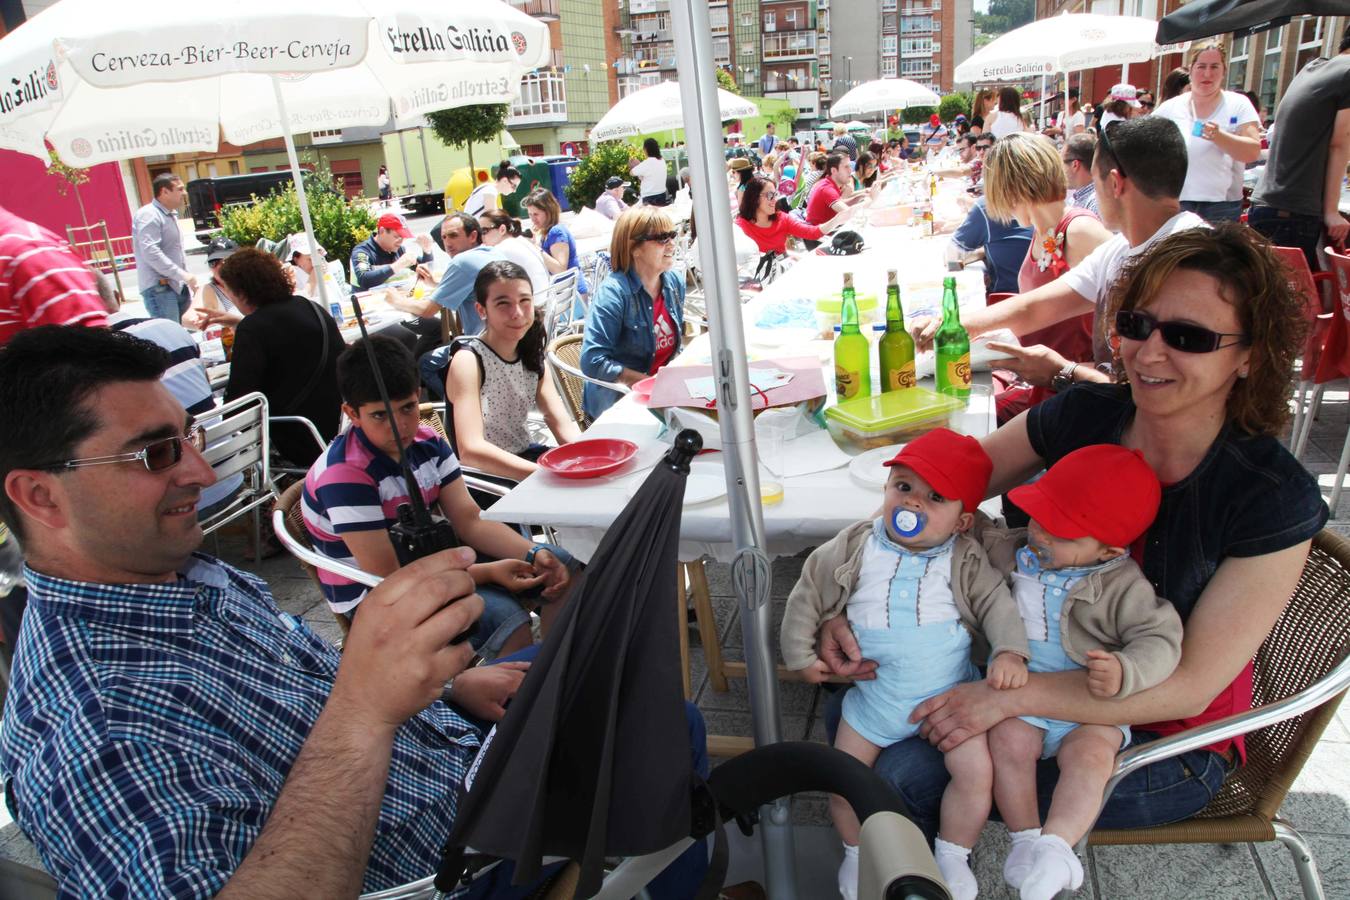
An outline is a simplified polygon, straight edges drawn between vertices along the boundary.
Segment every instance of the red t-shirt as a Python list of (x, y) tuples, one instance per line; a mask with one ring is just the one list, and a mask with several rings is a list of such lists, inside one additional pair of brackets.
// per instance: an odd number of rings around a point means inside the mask
[(743, 232), (753, 240), (761, 253), (773, 252), (784, 253), (786, 248), (786, 240), (789, 235), (799, 237), (806, 240), (822, 240), (823, 233), (819, 227), (802, 221), (791, 215), (779, 212), (767, 228), (738, 216), (736, 222)]
[(806, 221), (813, 225), (819, 226), (827, 222), (837, 214), (831, 205), (841, 199), (840, 189), (828, 175), (820, 178), (813, 187), (807, 204)]
[(99, 296), (93, 275), (71, 251), (68, 243), (44, 228), (0, 208), (0, 346), (23, 330), (44, 325), (83, 325), (93, 327), (107, 327), (107, 313)]
[(677, 349), (678, 338), (674, 321), (665, 303), (662, 291), (659, 287), (653, 302), (653, 325), (655, 341), (655, 351), (652, 365), (648, 374), (653, 375), (673, 358)]

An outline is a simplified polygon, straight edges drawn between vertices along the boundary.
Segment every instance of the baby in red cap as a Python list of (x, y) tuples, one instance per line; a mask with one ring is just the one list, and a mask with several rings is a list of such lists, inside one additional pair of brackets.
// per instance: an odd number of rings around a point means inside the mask
[[(1026, 683), (1029, 652), (1025, 631), (1006, 580), (969, 532), (992, 473), (992, 462), (976, 439), (938, 428), (913, 441), (885, 464), (890, 468), (881, 517), (854, 524), (812, 553), (787, 601), (781, 638), (784, 661), (790, 669), (827, 671), (815, 651), (815, 635), (824, 620), (845, 612), (864, 656), (878, 663), (875, 680), (856, 682), (845, 696), (836, 747), (872, 766), (882, 749), (918, 733), (908, 716), (920, 702), (980, 675), (972, 659), (972, 643), (990, 644), (988, 681), (996, 687), (1011, 688)], [(966, 859), (991, 808), (992, 762), (983, 735), (964, 742), (945, 756), (952, 779), (943, 797), (937, 860), (948, 883), (968, 875), (972, 898), (975, 884)], [(837, 797), (831, 799), (831, 811), (846, 850), (838, 881), (841, 895), (849, 900), (856, 897), (859, 824), (850, 807)]]
[[(1008, 573), (1031, 648), (1029, 668), (1033, 673), (1086, 669), (1086, 688), (1097, 698), (1123, 698), (1163, 682), (1180, 660), (1182, 624), (1172, 605), (1159, 597), (1127, 551), (1155, 520), (1161, 493), (1159, 481), (1140, 453), (1117, 445), (1091, 445), (1062, 457), (1036, 482), (1010, 490), (1008, 498), (1032, 518), (1029, 529), (987, 534), (985, 544), (992, 560)], [(1005, 879), (1026, 900), (1046, 900), (1081, 885), (1084, 870), (1071, 847), (1093, 826), (1118, 750), (1130, 740), (1128, 727), (1071, 723), (1037, 717), (1005, 719), (989, 732), (988, 745), (994, 768), (994, 797), (1014, 842), (1003, 871)], [(1060, 773), (1043, 830), (1037, 813), (1036, 760), (1056, 756)]]

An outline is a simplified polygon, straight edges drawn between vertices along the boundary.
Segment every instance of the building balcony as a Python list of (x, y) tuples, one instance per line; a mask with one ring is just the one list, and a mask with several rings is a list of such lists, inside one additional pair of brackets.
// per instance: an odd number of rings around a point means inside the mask
[(816, 57), (817, 48), (817, 33), (813, 30), (808, 31), (796, 31), (764, 34), (762, 41), (762, 54), (765, 61)]
[(644, 30), (635, 28), (631, 37), (634, 44), (668, 42), (673, 41), (673, 32), (671, 29), (649, 30)]
[(941, 49), (939, 45), (931, 45), (920, 48), (906, 48), (902, 45), (900, 51), (900, 57), (906, 59), (927, 58), (931, 57), (934, 52)]
[(530, 15), (548, 21), (560, 19), (560, 0), (508, 0), (512, 6)]
[(628, 10), (631, 15), (635, 15), (645, 13), (668, 12), (670, 7), (670, 0), (628, 0)]
[(799, 79), (787, 77), (777, 73), (770, 72), (766, 76), (763, 86), (766, 93), (784, 94), (803, 91), (817, 91), (820, 83), (816, 77), (808, 77)]
[(812, 89), (773, 92), (766, 83), (764, 97), (769, 98), (787, 100), (798, 113), (799, 117), (808, 118), (814, 118), (819, 116), (821, 105), (819, 91), (813, 87)]
[(520, 84), (520, 97), (512, 104), (505, 123), (507, 127), (525, 127), (566, 123), (568, 119), (563, 75), (551, 72), (535, 71), (523, 77)]

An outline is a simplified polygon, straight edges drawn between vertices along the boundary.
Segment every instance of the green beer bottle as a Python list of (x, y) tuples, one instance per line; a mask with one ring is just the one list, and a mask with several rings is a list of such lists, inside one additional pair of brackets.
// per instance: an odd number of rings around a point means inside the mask
[(886, 330), (879, 343), (879, 358), (882, 393), (916, 386), (914, 341), (904, 328), (904, 318), (896, 270), (890, 270), (888, 274), (886, 313)]
[(936, 370), (936, 386), (938, 392), (964, 400), (969, 397), (971, 381), (970, 346), (968, 334), (960, 322), (959, 307), (954, 276), (944, 278), (943, 311), (942, 323), (935, 336)]
[(868, 340), (861, 332), (859, 325), (859, 313), (851, 273), (845, 273), (841, 302), (841, 332), (835, 343), (834, 353), (837, 400), (841, 402), (859, 396), (866, 397), (871, 395), (870, 372), (870, 346)]

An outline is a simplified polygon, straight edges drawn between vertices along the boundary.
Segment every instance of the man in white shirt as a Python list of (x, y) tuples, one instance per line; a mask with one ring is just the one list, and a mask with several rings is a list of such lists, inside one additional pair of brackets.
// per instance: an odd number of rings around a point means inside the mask
[[(1086, 312), (1085, 304), (1094, 308), (1094, 354), (1097, 365), (1108, 365), (1112, 358), (1100, 326), (1108, 294), (1125, 262), (1148, 249), (1157, 240), (1186, 229), (1207, 226), (1199, 216), (1181, 210), (1179, 198), (1187, 168), (1186, 146), (1179, 130), (1168, 120), (1150, 116), (1118, 122), (1097, 145), (1092, 168), (1097, 200), (1103, 223), (1118, 234), (1098, 247), (1076, 267), (1050, 283), (963, 316), (962, 323), (971, 336), (1006, 327), (1020, 336)], [(1011, 356), (998, 365), (1015, 372), (1027, 383), (1062, 389), (1077, 381), (1111, 381), (1109, 375), (1088, 361), (1071, 361), (1045, 346), (1021, 347), (998, 345)], [(939, 323), (930, 319), (915, 323), (916, 339), (921, 350), (929, 346)]]
[(606, 180), (605, 189), (597, 199), (595, 203), (595, 210), (609, 219), (616, 220), (629, 205), (623, 199), (624, 191), (630, 186), (630, 182), (625, 182), (618, 176), (612, 176)]
[(152, 182), (153, 200), (138, 210), (133, 220), (133, 246), (137, 269), (138, 287), (146, 312), (151, 316), (178, 322), (189, 307), (191, 294), (197, 290), (197, 278), (188, 271), (177, 215), (186, 200), (186, 190), (181, 179), (171, 173), (160, 173)]

